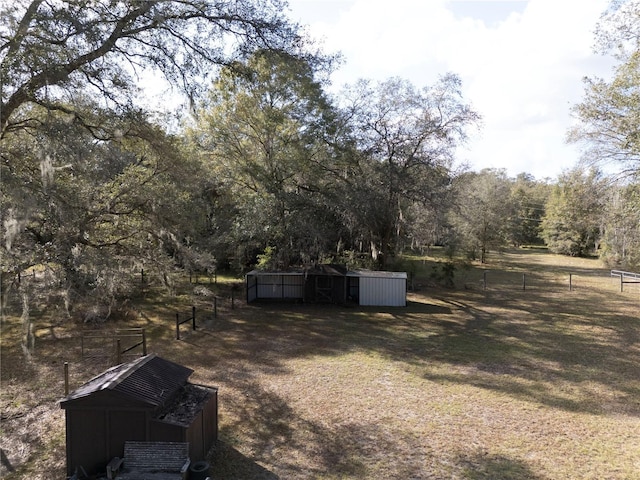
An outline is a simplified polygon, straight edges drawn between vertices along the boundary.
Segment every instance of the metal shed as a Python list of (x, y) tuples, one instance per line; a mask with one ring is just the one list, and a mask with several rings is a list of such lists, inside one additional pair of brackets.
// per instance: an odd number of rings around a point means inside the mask
[(70, 394), (59, 403), (65, 411), (67, 472), (71, 476), (77, 468), (81, 467), (90, 475), (105, 471), (106, 464), (115, 456), (123, 457), (125, 441), (158, 441), (189, 442), (191, 460), (196, 461), (204, 458), (217, 439), (218, 422), (217, 417), (217, 389), (186, 382), (193, 370), (153, 355), (149, 355), (129, 363), (116, 366), (95, 377)]
[(346, 274), (347, 278), (348, 297), (362, 306), (406, 306), (407, 276), (406, 272), (396, 272), (359, 270), (357, 271), (351, 271)]
[(347, 268), (342, 266), (325, 264), (327, 265), (317, 265), (305, 271), (305, 282), (304, 301), (311, 303), (319, 303), (342, 304), (346, 303), (346, 278)]
[(278, 272), (254, 270), (246, 274), (246, 280), (247, 302), (249, 303), (255, 300), (304, 300), (304, 290), (305, 276), (304, 271), (300, 270), (296, 271)]
[(317, 265), (311, 268), (284, 272), (254, 270), (246, 275), (247, 303), (259, 300), (294, 300), (311, 303), (327, 303), (344, 304), (350, 302), (365, 306), (406, 306), (407, 274), (403, 272), (374, 271), (366, 270), (348, 271), (345, 267), (337, 265)]

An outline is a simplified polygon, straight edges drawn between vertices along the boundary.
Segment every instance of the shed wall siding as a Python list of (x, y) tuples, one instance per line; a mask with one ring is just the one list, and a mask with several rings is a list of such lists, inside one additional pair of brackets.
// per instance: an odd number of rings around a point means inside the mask
[[(88, 411), (80, 410), (75, 412), (66, 411), (67, 439), (67, 473), (69, 476), (73, 474), (77, 468), (81, 467), (88, 471), (99, 471), (106, 465), (105, 458), (105, 453), (107, 449), (107, 416), (105, 411)], [(91, 431), (92, 437), (87, 437), (87, 429), (89, 425), (93, 427)]]
[(360, 277), (359, 282), (359, 304), (363, 306), (406, 306), (406, 279), (373, 277)]
[(132, 411), (116, 410), (108, 412), (109, 426), (109, 432), (108, 436), (109, 448), (107, 452), (108, 457), (123, 456), (124, 452), (123, 446), (125, 441), (145, 441), (148, 439), (147, 430), (147, 413), (143, 411)]

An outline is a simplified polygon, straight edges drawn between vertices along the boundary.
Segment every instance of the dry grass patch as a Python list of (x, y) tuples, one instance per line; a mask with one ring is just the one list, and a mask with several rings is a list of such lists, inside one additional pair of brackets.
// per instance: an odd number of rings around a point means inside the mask
[[(174, 299), (140, 304), (137, 317), (126, 324), (148, 328), (150, 350), (196, 370), (191, 381), (220, 386), (220, 443), (210, 455), (213, 479), (346, 479), (350, 478), (535, 479), (634, 479), (640, 469), (640, 301), (633, 293), (620, 294), (595, 261), (569, 265), (591, 279), (590, 284), (570, 292), (561, 280), (565, 272), (557, 257), (536, 252), (517, 252), (491, 259), (489, 267), (499, 281), (487, 289), (461, 286), (470, 278), (480, 279), (485, 267), (472, 266), (459, 274), (466, 276), (459, 289), (426, 288), (430, 258), (417, 260), (417, 282), (424, 287), (410, 294), (408, 307), (397, 309), (318, 307), (303, 305), (221, 305), (218, 318), (204, 314), (203, 328), (174, 340), (173, 307), (187, 309), (193, 298), (187, 293)], [(55, 403), (62, 389), (61, 361), (72, 361), (75, 386), (97, 368), (80, 365), (74, 348), (75, 324), (60, 324), (51, 329), (42, 320), (33, 359), (25, 364), (18, 346), (15, 318), (2, 327), (3, 447), (15, 471), (3, 470), (7, 478), (62, 478), (64, 469), (63, 415)], [(526, 270), (540, 280), (523, 291), (516, 280)]]

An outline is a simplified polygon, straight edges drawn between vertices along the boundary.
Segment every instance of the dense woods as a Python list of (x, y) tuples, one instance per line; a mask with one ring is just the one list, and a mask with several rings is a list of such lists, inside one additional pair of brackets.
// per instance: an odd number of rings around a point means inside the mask
[[(456, 166), (455, 151), (481, 123), (481, 116), (461, 94), (461, 79), (446, 72), (433, 85), (416, 86), (396, 77), (380, 83), (363, 80), (332, 96), (327, 93), (326, 80), (337, 58), (318, 51), (286, 17), (280, 0), (242, 0), (229, 4), (197, 0), (145, 2), (32, 1), (2, 2), (0, 33), (2, 224), (2, 306), (11, 295), (19, 296), (27, 313), (32, 292), (16, 280), (19, 274), (35, 268), (47, 277), (49, 298), (67, 313), (81, 310), (83, 319), (106, 318), (131, 294), (133, 272), (151, 271), (171, 289), (171, 273), (177, 269), (207, 271), (230, 267), (238, 272), (255, 266), (281, 268), (320, 261), (393, 269), (398, 256), (409, 249), (440, 245), (454, 256), (485, 261), (487, 252), (508, 245), (547, 245), (551, 251), (571, 255), (600, 255), (611, 267), (640, 270), (640, 22), (627, 22), (640, 14), (640, 2), (613, 4), (596, 33), (603, 51), (613, 52), (619, 61), (611, 81), (586, 78), (584, 101), (573, 109), (578, 122), (568, 139), (585, 144), (586, 160), (557, 179), (540, 181), (525, 173), (511, 179), (503, 170), (462, 171)], [(142, 100), (143, 78), (164, 77), (188, 107), (180, 112), (178, 123), (151, 110)]]

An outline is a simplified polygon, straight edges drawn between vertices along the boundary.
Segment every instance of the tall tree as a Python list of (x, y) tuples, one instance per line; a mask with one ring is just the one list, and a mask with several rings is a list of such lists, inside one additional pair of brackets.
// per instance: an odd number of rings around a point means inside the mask
[(490, 249), (501, 247), (507, 243), (509, 235), (509, 226), (514, 216), (515, 210), (510, 198), (511, 184), (504, 170), (485, 169), (478, 173), (469, 172), (460, 176), (456, 179), (457, 200), (453, 212), (453, 222), (457, 236), (457, 240), (472, 258), (479, 258), (482, 263), (486, 263), (486, 255)]
[(640, 171), (640, 0), (629, 0), (627, 1), (613, 1), (608, 10), (604, 14), (596, 32), (596, 36), (599, 52), (612, 54), (618, 61), (610, 81), (599, 78), (584, 78), (585, 92), (583, 101), (574, 107), (573, 111), (579, 122), (576, 126), (569, 131), (568, 138), (570, 142), (580, 142), (586, 144), (586, 158), (591, 165), (614, 165), (623, 175)]
[(601, 241), (602, 245), (600, 256), (608, 266), (635, 271), (640, 271), (640, 184), (636, 182), (613, 188), (606, 205), (603, 225), (604, 227)]
[(599, 237), (604, 203), (606, 196), (606, 183), (599, 171), (592, 169), (586, 172), (580, 168), (576, 168), (561, 175), (557, 185), (553, 189), (546, 205), (546, 210), (541, 224), (542, 236), (550, 250), (555, 253), (574, 256), (582, 256), (594, 254)]
[(350, 117), (356, 146), (360, 154), (360, 166), (367, 173), (352, 191), (360, 193), (349, 210), (363, 221), (361, 227), (363, 234), (370, 242), (372, 254), (380, 254), (384, 263), (395, 255), (400, 240), (406, 232), (406, 217), (411, 206), (416, 203), (432, 206), (445, 199), (445, 194), (450, 184), (450, 171), (456, 147), (466, 140), (468, 129), (479, 122), (480, 117), (462, 98), (460, 90), (461, 82), (457, 75), (444, 75), (434, 86), (417, 89), (407, 81), (395, 78), (375, 85), (362, 81), (346, 92), (346, 108)]
[(257, 48), (285, 50), (303, 56), (304, 43), (284, 15), (285, 4), (279, 0), (239, 0), (232, 2), (216, 2), (208, 0), (108, 1), (64, 0), (18, 0), (0, 3), (0, 129), (2, 226), (2, 271), (19, 272), (28, 266), (41, 264), (59, 268), (61, 281), (69, 287), (82, 285), (85, 294), (94, 287), (117, 293), (114, 271), (136, 258), (172, 265), (212, 260), (205, 254), (194, 256), (193, 242), (198, 233), (197, 222), (189, 222), (183, 213), (194, 212), (211, 190), (192, 174), (198, 167), (184, 155), (181, 146), (150, 121), (149, 108), (138, 99), (152, 75), (159, 75), (194, 100), (207, 77), (219, 66), (248, 55)]
[(235, 63), (224, 69), (214, 83), (209, 100), (200, 114), (199, 124), (194, 136), (210, 160), (213, 172), (225, 183), (232, 194), (235, 207), (233, 226), (233, 243), (249, 249), (262, 250), (269, 246), (276, 264), (283, 266), (309, 255), (315, 258), (324, 250), (333, 228), (326, 228), (331, 219), (322, 199), (328, 193), (333, 161), (328, 152), (332, 126), (333, 111), (316, 76), (315, 64), (287, 53), (262, 50), (249, 58), (247, 62)]
[(514, 245), (533, 244), (542, 244), (543, 240), (540, 236), (540, 225), (544, 214), (546, 201), (551, 187), (545, 182), (536, 181), (534, 177), (525, 173), (521, 173), (516, 177), (511, 186), (510, 202), (513, 206), (515, 210), (510, 222), (508, 236), (509, 242)]

